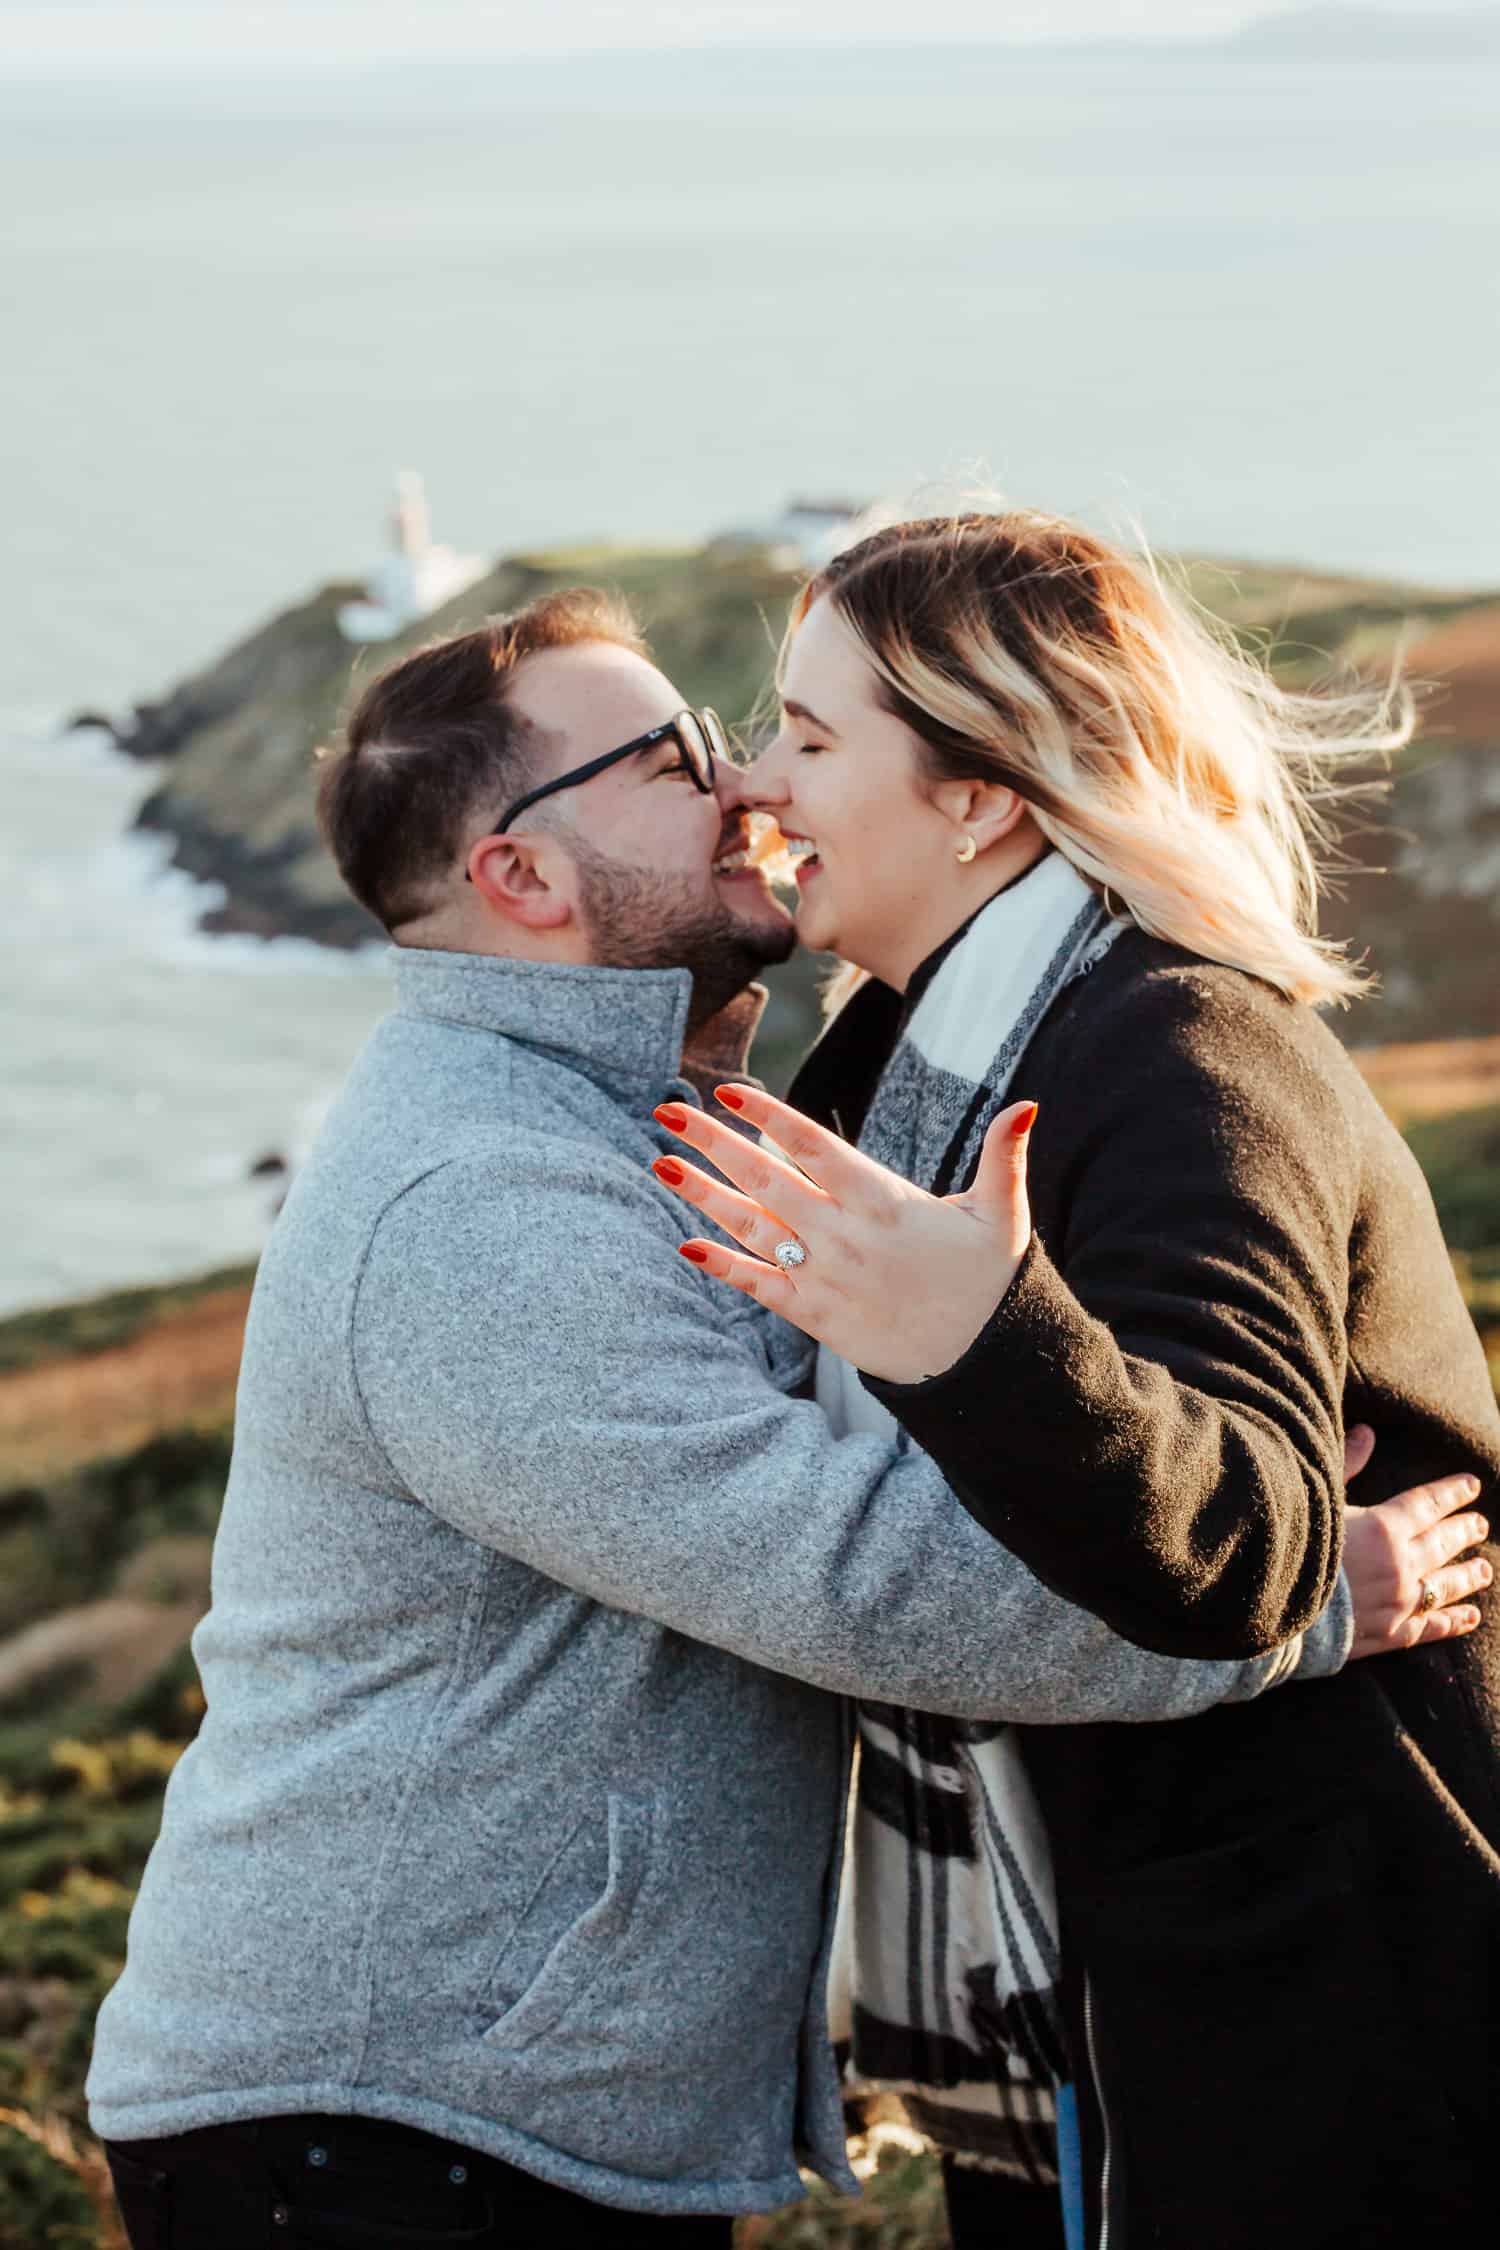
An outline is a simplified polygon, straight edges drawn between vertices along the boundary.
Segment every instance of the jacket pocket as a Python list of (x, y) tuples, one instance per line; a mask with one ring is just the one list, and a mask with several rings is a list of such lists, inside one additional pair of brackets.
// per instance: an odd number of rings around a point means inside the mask
[(513, 2052), (524, 2049), (553, 2028), (586, 1997), (618, 1949), (645, 1887), (651, 1860), (654, 1822), (651, 1802), (610, 1795), (608, 1802), (608, 1859), (605, 1886), (598, 1898), (563, 1931), (522, 1993), (483, 2033), (485, 2043)]

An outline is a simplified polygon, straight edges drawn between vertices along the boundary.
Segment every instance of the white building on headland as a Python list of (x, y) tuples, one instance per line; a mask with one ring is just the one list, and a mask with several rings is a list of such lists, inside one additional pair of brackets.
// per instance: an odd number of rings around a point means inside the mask
[(721, 550), (766, 549), (778, 566), (815, 572), (840, 552), (882, 525), (897, 519), (897, 512), (887, 502), (859, 503), (844, 499), (795, 496), (766, 525), (737, 527), (718, 536), (711, 544)]
[(375, 566), (366, 583), (366, 599), (342, 605), (337, 618), (345, 638), (357, 644), (384, 641), (457, 596), (483, 576), (489, 566), (484, 558), (462, 555), (432, 541), (423, 481), (417, 471), (405, 470), (398, 473), (396, 501), (390, 517), (391, 551)]
[(791, 550), (800, 566), (815, 570), (870, 531), (881, 517), (879, 504), (862, 504), (847, 500), (796, 496), (789, 501), (772, 528), (772, 548)]

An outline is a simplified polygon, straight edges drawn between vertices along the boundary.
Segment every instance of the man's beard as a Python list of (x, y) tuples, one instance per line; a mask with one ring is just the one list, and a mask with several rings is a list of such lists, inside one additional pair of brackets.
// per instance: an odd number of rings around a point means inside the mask
[(760, 970), (789, 958), (796, 946), (795, 927), (770, 920), (759, 926), (741, 920), (719, 898), (707, 899), (684, 879), (676, 889), (664, 875), (613, 861), (574, 836), (568, 841), (580, 878), (583, 917), (599, 965), (640, 969), (685, 968), (694, 976), (688, 1023), (689, 1032), (715, 1015), (752, 982)]

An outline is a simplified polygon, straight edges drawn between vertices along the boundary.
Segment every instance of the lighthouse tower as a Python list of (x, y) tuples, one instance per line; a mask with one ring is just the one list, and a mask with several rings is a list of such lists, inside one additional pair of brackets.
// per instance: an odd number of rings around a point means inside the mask
[(460, 594), (486, 572), (487, 564), (482, 557), (462, 556), (432, 540), (428, 507), (421, 475), (411, 469), (398, 472), (395, 499), (389, 516), (390, 550), (368, 575), (364, 599), (343, 605), (339, 613), (339, 626), (347, 640), (361, 645), (386, 640)]

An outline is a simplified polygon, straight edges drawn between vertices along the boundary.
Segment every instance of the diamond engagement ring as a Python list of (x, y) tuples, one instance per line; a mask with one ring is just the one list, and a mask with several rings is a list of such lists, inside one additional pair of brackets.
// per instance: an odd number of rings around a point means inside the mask
[(775, 1245), (772, 1254), (774, 1260), (784, 1272), (789, 1273), (807, 1263), (808, 1253), (804, 1244), (793, 1235)]
[(1433, 1610), (1437, 1605), (1438, 1596), (1435, 1588), (1430, 1580), (1425, 1578), (1420, 1581), (1420, 1596), (1416, 1613), (1425, 1615)]

